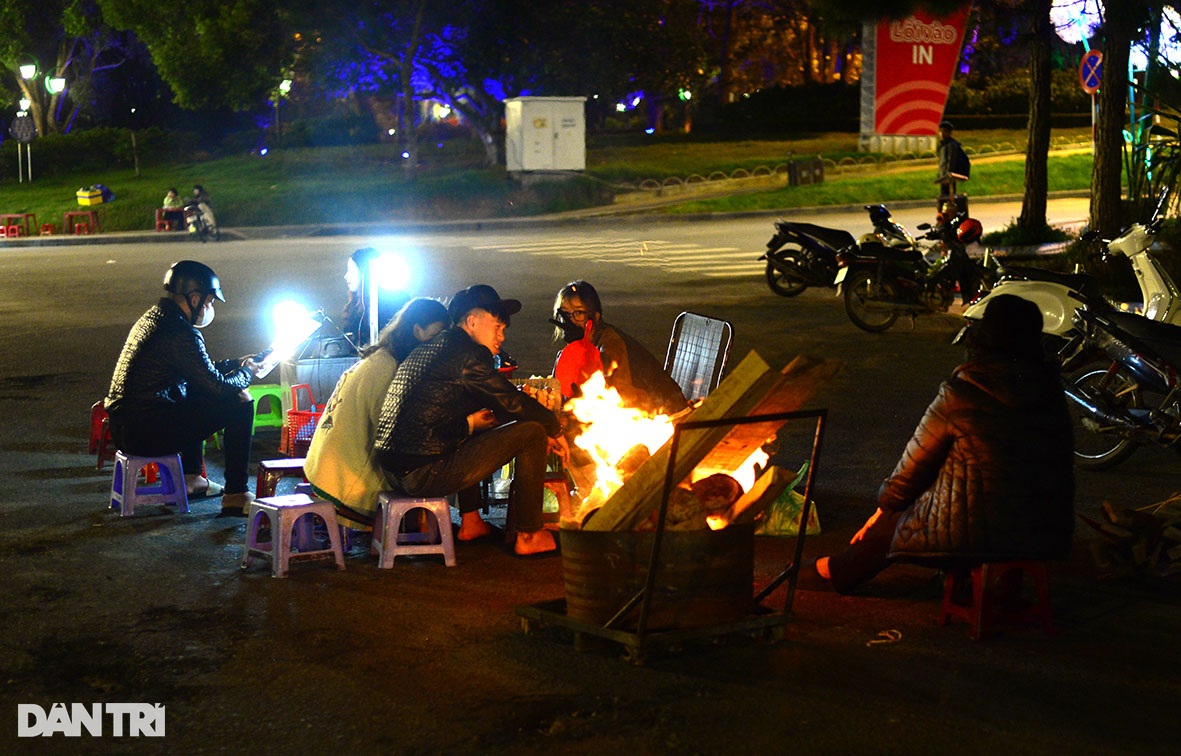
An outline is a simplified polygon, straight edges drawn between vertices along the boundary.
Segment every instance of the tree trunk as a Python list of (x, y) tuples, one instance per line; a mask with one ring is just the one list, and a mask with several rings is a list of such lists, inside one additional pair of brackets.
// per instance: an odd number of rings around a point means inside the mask
[(1025, 181), (1022, 209), (1016, 227), (1032, 234), (1043, 230), (1047, 225), (1046, 217), (1048, 185), (1048, 152), (1050, 139), (1051, 91), (1051, 50), (1053, 29), (1049, 16), (1052, 0), (1032, 0), (1032, 32), (1030, 48), (1029, 127), (1024, 177)]
[(1122, 182), (1123, 134), (1127, 98), (1129, 53), (1130, 44), (1135, 22), (1119, 13), (1109, 13), (1105, 27), (1105, 40), (1101, 87), (1099, 91), (1090, 211), (1091, 226), (1105, 237), (1113, 237), (1123, 225), (1121, 208)]

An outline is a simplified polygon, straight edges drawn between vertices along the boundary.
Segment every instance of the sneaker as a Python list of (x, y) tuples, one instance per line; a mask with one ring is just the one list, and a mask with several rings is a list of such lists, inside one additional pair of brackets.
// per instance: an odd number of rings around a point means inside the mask
[(253, 493), (248, 491), (239, 493), (225, 494), (222, 497), (222, 508), (220, 516), (229, 517), (243, 517), (247, 516), (250, 503), (254, 501), (255, 497)]

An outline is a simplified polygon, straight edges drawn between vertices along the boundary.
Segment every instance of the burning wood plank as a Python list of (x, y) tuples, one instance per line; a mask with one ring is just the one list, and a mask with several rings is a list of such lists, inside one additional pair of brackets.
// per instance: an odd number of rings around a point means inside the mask
[[(773, 371), (761, 357), (752, 351), (695, 410), (682, 419), (701, 421), (797, 410), (839, 367), (839, 361), (797, 357), (780, 372)], [(777, 433), (783, 421), (690, 430), (681, 433), (673, 480), (683, 481), (698, 467), (721, 470), (738, 468), (754, 451)], [(631, 476), (584, 525), (584, 529), (602, 531), (635, 529), (659, 506), (670, 452), (670, 444), (666, 443), (642, 465)]]

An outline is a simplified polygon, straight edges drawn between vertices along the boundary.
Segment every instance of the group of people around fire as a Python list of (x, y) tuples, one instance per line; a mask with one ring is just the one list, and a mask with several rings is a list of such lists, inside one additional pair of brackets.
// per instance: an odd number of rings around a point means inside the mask
[[(549, 454), (576, 465), (563, 418), (512, 384), (496, 362), (512, 319), (523, 308), (519, 300), (502, 298), (492, 286), (478, 284), (459, 290), (446, 302), (416, 297), (399, 309), (336, 384), (313, 437), (304, 468), (315, 495), (333, 502), (347, 528), (372, 529), (378, 492), (393, 489), (418, 498), (457, 495), (461, 542), (488, 536), (494, 531), (482, 518), (480, 484), (513, 459), (512, 503), (517, 555), (553, 552), (556, 539), (543, 526), (543, 488)], [(843, 592), (852, 591), (894, 561), (912, 561), (948, 570), (999, 558), (1065, 558), (1073, 530), (1072, 430), (1056, 367), (1041, 349), (1042, 316), (1036, 305), (1013, 296), (997, 296), (968, 333), (968, 358), (941, 386), (895, 468), (879, 490), (876, 511), (844, 552), (816, 560), (810, 577)], [(263, 368), (253, 356), (212, 362), (200, 331), (214, 320), (214, 302), (225, 302), (220, 280), (209, 266), (186, 259), (172, 265), (164, 276), (164, 296), (134, 324), (117, 362), (106, 402), (113, 441), (125, 452), (140, 455), (180, 454), (189, 496), (221, 496), (223, 516), (245, 516), (254, 497), (247, 485), (254, 406), (246, 389)], [(553, 370), (565, 397), (575, 396), (589, 376), (600, 370), (625, 403), (650, 412), (672, 414), (687, 409), (685, 397), (654, 356), (631, 336), (603, 319), (602, 301), (592, 284), (579, 280), (566, 284), (557, 293), (550, 322), (563, 346)], [(202, 442), (217, 431), (224, 431), (225, 483), (222, 487), (203, 475)], [(358, 310), (351, 298), (344, 315), (360, 324), (368, 309)], [(349, 263), (360, 271), (372, 256), (355, 253)]]

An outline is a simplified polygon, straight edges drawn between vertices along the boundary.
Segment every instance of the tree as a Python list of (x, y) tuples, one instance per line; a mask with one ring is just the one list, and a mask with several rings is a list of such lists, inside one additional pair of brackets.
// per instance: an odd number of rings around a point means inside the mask
[(1028, 12), (1030, 77), (1028, 137), (1026, 151), (1024, 192), (1021, 212), (1015, 225), (1021, 234), (1033, 238), (1043, 233), (1048, 227), (1046, 215), (1048, 192), (1048, 156), (1051, 127), (1051, 57), (1054, 31), (1050, 19), (1052, 0), (1029, 0), (1026, 6)]
[[(22, 97), (30, 101), (29, 111), (40, 135), (67, 132), (84, 106), (92, 100), (91, 81), (95, 74), (122, 65), (129, 42), (110, 29), (96, 3), (80, 0), (50, 0), (43, 2), (28, 0), (3, 0), (0, 4), (0, 24), (7, 30), (0, 38), (0, 60), (9, 80), (14, 82)], [(51, 76), (65, 81), (64, 90), (52, 93), (45, 87), (46, 79)], [(36, 64), (36, 77), (24, 78), (20, 66)]]

